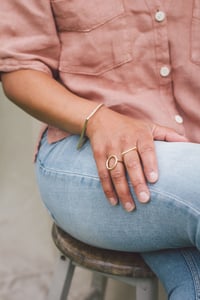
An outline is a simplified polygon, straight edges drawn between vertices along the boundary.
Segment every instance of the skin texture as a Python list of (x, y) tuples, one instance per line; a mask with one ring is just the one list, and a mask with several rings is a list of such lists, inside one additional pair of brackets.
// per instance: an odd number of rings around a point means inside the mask
[[(139, 201), (146, 204), (150, 199), (150, 194), (146, 182), (155, 183), (158, 179), (158, 169), (154, 145), (154, 140), (174, 142), (185, 142), (189, 140), (169, 128), (160, 126), (146, 121), (131, 118), (115, 112), (104, 106), (102, 106), (88, 122), (86, 134), (90, 140), (103, 189), (108, 200), (113, 205), (121, 202), (125, 210), (131, 211), (135, 208), (134, 199), (132, 199), (128, 186), (125, 173), (127, 171)], [(74, 134), (80, 134), (86, 117), (96, 108), (97, 103), (84, 99), (73, 94), (55, 80), (45, 73), (39, 71), (29, 70), (21, 70), (8, 73), (2, 74), (2, 82), (5, 93), (9, 99), (28, 113), (41, 121), (67, 131)], [(105, 162), (110, 155), (115, 154), (121, 161), (122, 157), (121, 153), (135, 146), (137, 150), (130, 151), (123, 156), (123, 163), (118, 163), (114, 170), (108, 171), (106, 168)]]

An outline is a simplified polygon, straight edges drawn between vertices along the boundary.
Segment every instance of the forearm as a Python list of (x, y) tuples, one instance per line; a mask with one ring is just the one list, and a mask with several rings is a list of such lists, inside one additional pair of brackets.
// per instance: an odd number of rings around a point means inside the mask
[(77, 96), (72, 93), (59, 83), (48, 75), (42, 72), (31, 70), (21, 70), (10, 73), (6, 73), (2, 75), (2, 82), (5, 93), (9, 99), (28, 113), (41, 121), (72, 133), (80, 133), (85, 119), (91, 112), (95, 108), (97, 104), (93, 102)]

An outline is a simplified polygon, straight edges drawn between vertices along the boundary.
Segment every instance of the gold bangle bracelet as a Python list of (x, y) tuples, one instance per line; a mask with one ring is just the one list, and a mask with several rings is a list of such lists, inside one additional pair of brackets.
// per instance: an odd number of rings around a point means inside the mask
[(86, 135), (85, 135), (87, 127), (87, 124), (90, 118), (105, 104), (102, 103), (98, 105), (86, 118), (81, 132), (79, 140), (77, 146), (77, 150), (78, 150), (83, 146), (87, 139)]

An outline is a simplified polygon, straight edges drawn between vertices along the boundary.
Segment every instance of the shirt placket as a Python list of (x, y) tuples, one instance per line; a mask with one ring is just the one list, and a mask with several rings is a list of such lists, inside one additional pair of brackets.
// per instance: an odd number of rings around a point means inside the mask
[(170, 114), (179, 133), (184, 134), (183, 118), (179, 113), (176, 106), (174, 99), (172, 84), (172, 72), (170, 58), (170, 48), (168, 35), (167, 24), (167, 9), (170, 4), (171, 0), (159, 1), (157, 0), (153, 1), (146, 0), (147, 5), (149, 8), (152, 18), (153, 22), (155, 43), (156, 67), (157, 76), (159, 83), (161, 100), (168, 106), (166, 106)]

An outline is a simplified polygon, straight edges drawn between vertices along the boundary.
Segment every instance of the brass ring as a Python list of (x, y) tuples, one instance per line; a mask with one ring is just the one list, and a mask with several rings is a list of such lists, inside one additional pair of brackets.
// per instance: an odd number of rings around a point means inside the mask
[[(106, 168), (110, 171), (114, 169), (117, 165), (118, 161), (119, 162), (123, 163), (123, 161), (118, 159), (119, 158), (115, 155), (110, 155), (106, 161)], [(114, 161), (112, 165), (111, 164), (111, 160), (114, 159)]]
[(122, 157), (129, 152), (135, 150), (137, 151), (137, 147), (135, 146), (131, 148), (125, 151), (124, 151), (121, 153)]

